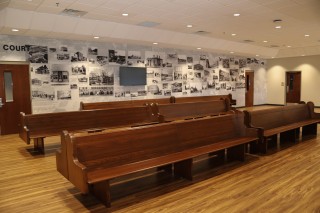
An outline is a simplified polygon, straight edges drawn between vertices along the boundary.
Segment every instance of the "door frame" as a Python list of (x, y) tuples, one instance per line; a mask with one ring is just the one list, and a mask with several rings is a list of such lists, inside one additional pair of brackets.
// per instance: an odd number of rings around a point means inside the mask
[(248, 96), (247, 98), (248, 94), (247, 89), (248, 88), (247, 81), (247, 73), (253, 73), (253, 78), (252, 80), (253, 84), (248, 87), (252, 88), (253, 92), (252, 90), (252, 106), (254, 106), (254, 70), (245, 70), (245, 104), (246, 108), (248, 103), (247, 102)]
[(302, 83), (301, 85), (302, 79), (302, 72), (301, 70), (299, 71), (285, 71), (285, 75), (284, 79), (285, 77), (284, 88), (284, 105), (287, 105), (287, 82), (288, 84), (287, 79), (287, 74), (290, 73), (300, 73), (300, 102), (301, 100), (301, 91), (302, 93), (301, 87)]
[[(31, 82), (30, 78), (31, 80), (30, 66), (30, 62), (26, 61), (1, 61), (0, 59), (0, 64), (3, 65), (27, 65), (28, 67), (28, 81), (30, 92), (29, 90), (30, 97), (29, 95), (30, 103), (30, 107), (31, 113), (33, 113), (32, 104), (32, 100), (31, 93), (32, 95), (31, 90), (32, 92), (31, 86)], [(0, 87), (4, 86), (5, 85), (0, 85)], [(1, 129), (1, 125), (0, 127)]]

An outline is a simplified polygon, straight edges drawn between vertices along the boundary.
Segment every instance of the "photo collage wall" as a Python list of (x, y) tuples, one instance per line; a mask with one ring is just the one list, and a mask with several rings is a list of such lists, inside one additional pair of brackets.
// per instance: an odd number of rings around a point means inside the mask
[[(26, 45), (25, 59), (30, 62), (31, 93), (32, 97), (33, 113), (79, 110), (80, 101), (87, 102), (114, 101), (168, 97), (216, 95), (221, 94), (233, 94), (238, 91), (244, 93), (245, 83), (245, 70), (249, 68), (253, 70), (265, 66), (265, 61), (252, 58), (242, 58), (226, 56), (220, 56), (207, 53), (196, 52), (186, 53), (164, 49), (158, 50), (145, 50), (115, 49), (99, 47), (99, 43), (95, 45), (88, 44), (82, 45), (72, 43), (67, 45)], [(147, 85), (137, 86), (119, 86), (119, 66), (147, 67)]]

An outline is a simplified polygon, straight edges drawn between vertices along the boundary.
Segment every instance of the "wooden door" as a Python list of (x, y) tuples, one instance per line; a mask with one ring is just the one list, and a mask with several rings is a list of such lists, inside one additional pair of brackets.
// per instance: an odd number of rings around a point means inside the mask
[(246, 70), (248, 71), (245, 71), (246, 80), (245, 84), (246, 83), (245, 100), (245, 105), (246, 107), (250, 107), (253, 106), (253, 102), (254, 98), (253, 99), (254, 93), (254, 72), (249, 70), (250, 71)]
[(286, 103), (298, 103), (300, 102), (301, 94), (301, 72), (287, 72), (286, 75)]
[(16, 64), (2, 63), (2, 65), (0, 61), (0, 96), (1, 100), (0, 109), (0, 134), (3, 135), (9, 134), (18, 133), (19, 115), (20, 112), (24, 112), (27, 114), (31, 113), (31, 100), (30, 91), (29, 68), (29, 64)]

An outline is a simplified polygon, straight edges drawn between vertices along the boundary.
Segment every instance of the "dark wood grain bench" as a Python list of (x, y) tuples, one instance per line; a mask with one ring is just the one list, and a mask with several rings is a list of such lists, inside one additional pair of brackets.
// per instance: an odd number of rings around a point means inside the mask
[(203, 96), (199, 96), (181, 97), (172, 97), (174, 103), (178, 103), (195, 102), (209, 101), (216, 100), (225, 99), (229, 99), (229, 103), (232, 105), (236, 105), (236, 100), (234, 99), (232, 99), (232, 94), (229, 94), (225, 95), (219, 95)]
[(117, 109), (113, 109), (103, 110), (105, 109), (95, 110), (74, 111), (68, 112), (47, 113), (39, 114), (27, 114), (21, 113), (19, 136), (29, 145), (32, 138), (34, 141), (34, 148), (39, 151), (44, 152), (44, 138), (51, 136), (60, 135), (63, 130), (74, 131), (86, 129), (101, 129), (116, 126), (120, 126), (129, 124), (132, 125), (145, 124), (157, 122), (156, 118), (152, 114), (148, 106), (141, 106), (135, 107)]
[(257, 148), (253, 146), (251, 150), (255, 150), (266, 154), (269, 145), (276, 144), (277, 140), (277, 135), (280, 134), (280, 142), (289, 141), (296, 142), (299, 137), (300, 131), (300, 127), (302, 127), (302, 136), (311, 135), (317, 135), (317, 125), (320, 121), (320, 113), (314, 113), (314, 105), (311, 101), (306, 104), (304, 103), (299, 104), (273, 108), (269, 109), (249, 111), (244, 110), (245, 116), (245, 123), (247, 127), (255, 128), (259, 129), (260, 133), (260, 142)]
[(231, 110), (230, 103), (229, 99), (222, 99), (220, 100), (203, 101), (195, 102), (187, 102), (171, 104), (151, 104), (153, 114), (157, 116), (161, 122), (166, 122), (176, 120), (191, 119), (203, 117), (208, 116), (213, 116), (226, 113)]
[(88, 103), (80, 102), (80, 110), (85, 110), (104, 109), (121, 108), (125, 108), (138, 106), (142, 106), (146, 104), (156, 103), (165, 104), (171, 103), (173, 99), (171, 97), (169, 98), (149, 99), (135, 100), (118, 101), (102, 102), (94, 102)]
[(107, 206), (110, 206), (111, 200), (109, 181), (115, 178), (137, 172), (152, 168), (157, 168), (163, 166), (167, 167), (172, 167), (174, 175), (189, 179), (193, 178), (192, 170), (194, 157), (210, 153), (218, 152), (218, 155), (224, 157), (225, 149), (229, 160), (239, 160), (243, 161), (245, 156), (245, 145), (258, 140), (257, 129), (245, 128), (243, 120), (243, 114), (231, 114), (216, 117), (209, 117), (193, 120), (165, 123), (148, 126), (107, 130), (103, 132), (90, 134), (88, 133), (64, 133), (63, 136), (70, 147), (70, 152), (68, 152), (69, 180), (72, 183), (84, 194), (91, 192)]

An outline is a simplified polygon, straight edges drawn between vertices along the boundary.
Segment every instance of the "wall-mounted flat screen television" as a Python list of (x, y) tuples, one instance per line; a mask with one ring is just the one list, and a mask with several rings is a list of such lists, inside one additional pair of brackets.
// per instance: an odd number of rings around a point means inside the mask
[(146, 85), (147, 77), (147, 72), (145, 67), (120, 67), (119, 71), (120, 81), (120, 85), (125, 86)]

